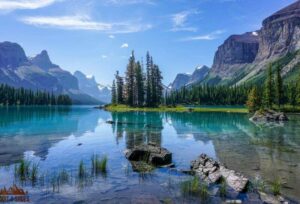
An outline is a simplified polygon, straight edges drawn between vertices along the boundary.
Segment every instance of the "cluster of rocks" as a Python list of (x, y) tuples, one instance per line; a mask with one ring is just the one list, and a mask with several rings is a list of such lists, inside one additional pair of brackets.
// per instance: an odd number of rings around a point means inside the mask
[[(244, 175), (233, 170), (228, 169), (225, 166), (209, 157), (205, 154), (201, 154), (197, 159), (191, 162), (191, 171), (183, 171), (181, 172), (193, 174), (209, 184), (217, 184), (221, 182), (221, 181), (225, 181), (227, 186), (229, 186), (235, 193), (246, 192), (249, 181)], [(125, 154), (126, 158), (131, 162), (133, 170), (140, 172), (148, 172), (152, 171), (156, 167), (174, 167), (174, 164), (172, 162), (172, 153), (165, 148), (159, 146), (153, 143), (141, 145), (135, 147), (131, 149), (126, 149)], [(276, 196), (262, 192), (251, 193), (247, 193), (249, 202), (262, 203), (272, 203), (276, 204), (285, 203), (289, 203), (281, 196)], [(242, 200), (238, 199), (239, 200), (227, 200), (226, 203), (242, 203)]]
[(226, 181), (227, 185), (231, 187), (233, 189), (238, 192), (241, 192), (245, 190), (249, 182), (249, 181), (246, 177), (239, 173), (229, 169), (222, 165), (218, 162), (210, 158), (205, 154), (201, 154), (197, 159), (191, 162), (191, 168), (194, 173), (198, 176), (205, 181), (209, 183), (215, 183), (219, 182), (222, 178)]
[(171, 167), (175, 165), (172, 162), (172, 153), (170, 152), (165, 148), (161, 147), (154, 143), (150, 143), (147, 145), (141, 145), (134, 147), (135, 148), (125, 150), (125, 156), (131, 163), (133, 167), (133, 170), (139, 171), (140, 170), (142, 171), (146, 169), (151, 169), (151, 167), (147, 168), (145, 164), (156, 167)]
[(263, 111), (256, 111), (254, 115), (250, 119), (251, 121), (256, 122), (279, 122), (288, 121), (288, 118), (285, 113), (279, 112), (277, 112), (273, 110), (265, 110)]

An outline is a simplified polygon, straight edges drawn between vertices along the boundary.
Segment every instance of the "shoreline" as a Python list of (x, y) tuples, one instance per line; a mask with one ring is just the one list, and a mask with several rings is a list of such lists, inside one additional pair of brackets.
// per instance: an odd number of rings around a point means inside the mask
[(248, 109), (246, 108), (241, 108), (217, 107), (195, 107), (193, 108), (181, 106), (171, 107), (163, 106), (151, 108), (152, 107), (131, 107), (124, 105), (108, 105), (102, 108), (105, 110), (111, 112), (161, 112), (174, 112), (183, 113), (188, 112), (186, 113), (193, 112), (211, 112), (230, 113), (245, 113), (243, 114), (249, 113)]

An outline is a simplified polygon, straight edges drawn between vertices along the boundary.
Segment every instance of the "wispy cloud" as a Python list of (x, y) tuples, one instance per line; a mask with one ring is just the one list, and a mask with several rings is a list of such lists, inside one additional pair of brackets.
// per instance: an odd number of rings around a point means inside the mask
[(220, 37), (218, 36), (226, 32), (224, 31), (226, 30), (217, 30), (208, 34), (193, 36), (181, 39), (180, 41), (193, 41), (204, 40), (208, 41), (210, 40), (214, 40)]
[(128, 43), (123, 43), (120, 48), (128, 48), (129, 47)]
[(60, 1), (62, 0), (0, 0), (0, 10), (9, 11), (11, 11), (21, 9), (36, 9), (48, 6), (56, 2)]
[(24, 17), (20, 20), (26, 24), (42, 27), (51, 28), (55, 28), (73, 30), (91, 30), (104, 32), (109, 33), (131, 33), (143, 31), (150, 29), (153, 26), (149, 24), (143, 24), (139, 22), (119, 22), (111, 23), (96, 21), (92, 20), (89, 16), (79, 15), (73, 16), (36, 16)]
[(197, 29), (196, 27), (188, 26), (187, 25), (188, 18), (193, 15), (196, 15), (200, 13), (198, 10), (193, 10), (195, 9), (191, 10), (184, 11), (171, 15), (171, 20), (173, 24), (173, 26), (171, 30), (172, 31), (176, 32), (177, 31), (193, 31), (193, 32), (197, 31)]
[(104, 59), (108, 58), (108, 56), (106, 55), (101, 55), (101, 58)]
[(114, 35), (110, 35), (108, 36), (110, 39), (114, 39), (116, 37)]
[(103, 1), (107, 4), (114, 5), (125, 5), (140, 4), (147, 4), (154, 5), (156, 0), (105, 0)]

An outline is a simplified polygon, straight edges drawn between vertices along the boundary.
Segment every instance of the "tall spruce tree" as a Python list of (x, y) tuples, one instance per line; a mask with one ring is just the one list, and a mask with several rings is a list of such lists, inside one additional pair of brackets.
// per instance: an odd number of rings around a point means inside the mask
[(272, 67), (270, 64), (267, 71), (267, 77), (265, 82), (263, 98), (263, 103), (265, 108), (272, 108), (273, 100), (273, 82), (272, 71)]
[(158, 66), (159, 65), (154, 65), (153, 68), (153, 73), (154, 83), (153, 87), (154, 85), (154, 91), (155, 89), (154, 94), (155, 92), (154, 99), (154, 105), (157, 106), (161, 103), (162, 98), (163, 94), (163, 86), (162, 82), (163, 76), (162, 78), (161, 72)]
[(151, 95), (152, 97), (151, 88), (151, 78), (152, 80), (151, 73), (151, 58), (149, 52), (147, 52), (146, 57), (146, 89), (145, 87), (146, 91), (146, 106), (151, 106), (152, 104)]
[(143, 70), (140, 62), (139, 61), (136, 63), (135, 70), (135, 80), (136, 86), (135, 84), (136, 90), (136, 94), (135, 92), (136, 98), (136, 105), (140, 107), (144, 105), (144, 94), (145, 96), (144, 89), (144, 79)]
[(276, 104), (277, 104), (279, 108), (280, 108), (284, 101), (284, 94), (283, 87), (283, 83), (281, 75), (279, 66), (277, 66), (276, 71), (276, 75), (275, 92)]
[(117, 70), (116, 75), (116, 92), (117, 98), (116, 103), (119, 104), (123, 104), (124, 102), (124, 82), (122, 77), (118, 75), (120, 74), (119, 73)]
[(126, 88), (125, 86), (126, 92), (126, 101), (128, 105), (133, 106), (135, 105), (135, 100), (134, 96), (135, 88), (135, 61), (134, 52), (133, 50), (130, 59), (129, 57), (129, 62), (127, 66), (126, 74), (125, 78)]
[(112, 104), (117, 104), (117, 99), (116, 84), (114, 79), (113, 81), (111, 93), (112, 96), (111, 101)]

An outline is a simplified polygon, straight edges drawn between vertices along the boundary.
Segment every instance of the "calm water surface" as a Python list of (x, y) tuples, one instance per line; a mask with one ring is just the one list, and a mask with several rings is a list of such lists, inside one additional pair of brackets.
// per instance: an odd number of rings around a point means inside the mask
[[(241, 172), (251, 178), (261, 178), (268, 183), (279, 177), (283, 182), (283, 190), (284, 194), (295, 200), (300, 201), (300, 115), (290, 115), (290, 121), (284, 124), (259, 125), (249, 122), (247, 114), (219, 113), (111, 113), (89, 107), (56, 108), (26, 107), (22, 108), (0, 108), (0, 188), (9, 187), (16, 184), (29, 192), (30, 201), (34, 203), (52, 203), (93, 202), (124, 203), (137, 202), (146, 200), (150, 203), (172, 199), (182, 203), (185, 199), (180, 190), (180, 183), (190, 178), (177, 172), (166, 169), (157, 169), (149, 174), (140, 174), (132, 171), (131, 166), (124, 156), (124, 150), (143, 143), (154, 142), (170, 150), (173, 154), (173, 161), (178, 169), (189, 169), (190, 162), (203, 152), (225, 164), (230, 168)], [(95, 153), (100, 157), (107, 156), (108, 160), (108, 171), (106, 175), (94, 176), (89, 176), (83, 181), (76, 180), (80, 161), (83, 161), (86, 172), (90, 174), (91, 158)], [(30, 181), (22, 182), (15, 176), (15, 165), (19, 163), (22, 158), (38, 165), (39, 179), (33, 185)], [(61, 172), (67, 172), (69, 178), (64, 184), (57, 184), (56, 179)], [(118, 125), (106, 124), (107, 120), (126, 122), (128, 124)]]

